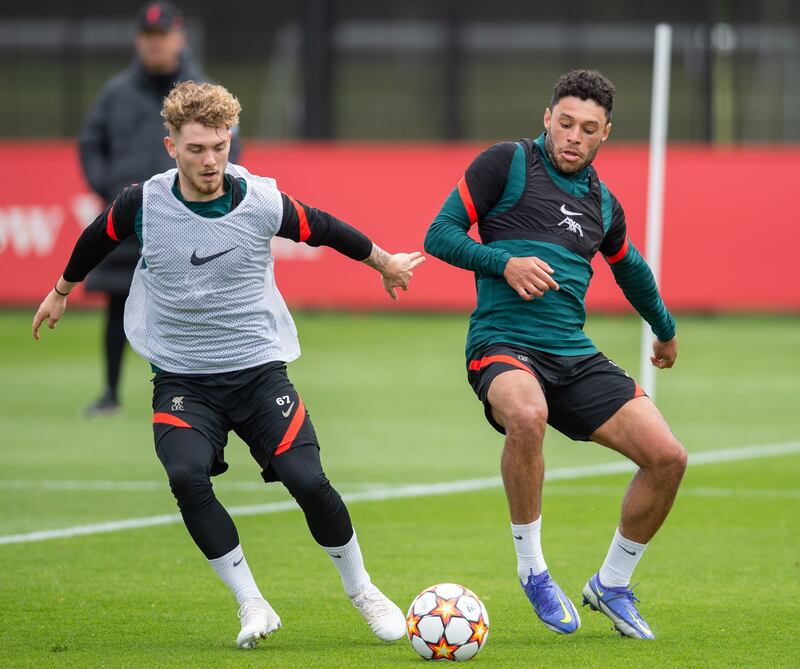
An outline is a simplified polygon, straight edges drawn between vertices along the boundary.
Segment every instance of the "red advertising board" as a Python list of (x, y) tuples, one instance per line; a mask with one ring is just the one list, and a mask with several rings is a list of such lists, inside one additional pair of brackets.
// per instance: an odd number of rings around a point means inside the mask
[[(765, 147), (718, 149), (672, 146), (668, 149), (661, 290), (672, 310), (800, 311), (800, 284), (791, 271), (800, 242), (800, 225), (786, 202), (791, 180), (800, 165), (800, 149)], [(361, 229), (388, 251), (422, 250), (424, 231), (481, 145), (276, 144), (249, 142), (240, 161), (252, 172), (275, 177), (281, 189), (308, 204), (327, 210)], [(0, 145), (0, 305), (38, 303), (57, 279), (81, 230), (98, 212), (100, 203), (87, 191), (73, 143), (27, 142)], [(325, 248), (317, 249), (277, 239), (274, 246), (279, 287), (291, 307), (365, 309), (389, 307), (389, 301), (372, 271)], [(596, 164), (600, 175), (624, 206), (632, 241), (643, 251), (646, 204), (647, 146), (610, 144), (602, 149)], [(467, 310), (475, 304), (472, 275), (431, 258), (417, 272), (410, 292), (402, 295), (398, 307), (419, 310)], [(588, 299), (589, 307), (618, 311), (628, 308), (605, 263), (598, 257)], [(79, 291), (71, 302), (84, 299)]]

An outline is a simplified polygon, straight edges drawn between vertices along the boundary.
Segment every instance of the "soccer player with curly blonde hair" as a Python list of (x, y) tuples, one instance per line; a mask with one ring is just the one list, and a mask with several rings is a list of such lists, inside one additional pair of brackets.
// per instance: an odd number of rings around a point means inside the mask
[(275, 283), (270, 241), (275, 235), (314, 246), (325, 245), (380, 272), (384, 289), (396, 300), (396, 288), (406, 289), (416, 266), (425, 260), (419, 252), (389, 255), (355, 228), (278, 190), (274, 179), (253, 175), (241, 166), (228, 163), (232, 127), (237, 124), (241, 105), (223, 86), (188, 81), (177, 85), (163, 101), (162, 113), (169, 133), (163, 143), (177, 167), (125, 189), (80, 237), (65, 270), (37, 311), (32, 325), (35, 339), (45, 318), (51, 330), (63, 314), (70, 291), (123, 237), (137, 236), (143, 257), (134, 277), (125, 311), (125, 330), (132, 347), (153, 365), (153, 426), (157, 454), (163, 464), (189, 534), (238, 601), (241, 630), (236, 641), (240, 648), (251, 648), (282, 625), (280, 619), (261, 593), (245, 560), (235, 524), (215, 496), (210, 477), (228, 470), (223, 453), (231, 429), (246, 442), (266, 481), (281, 481), (303, 510), (311, 534), (330, 557), (339, 572), (346, 593), (380, 640), (393, 641), (405, 635), (403, 612), (370, 582), (347, 508), (322, 471), (317, 438), (305, 405), (287, 376), (286, 365), (300, 355), (295, 325)]

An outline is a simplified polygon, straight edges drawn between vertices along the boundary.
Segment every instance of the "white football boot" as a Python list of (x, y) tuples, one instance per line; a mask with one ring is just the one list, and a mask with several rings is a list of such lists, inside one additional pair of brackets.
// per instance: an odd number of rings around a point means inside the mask
[(369, 625), (376, 636), (380, 639), (387, 642), (398, 640), (406, 635), (406, 626), (405, 617), (400, 609), (393, 602), (380, 592), (378, 588), (370, 583), (363, 591), (351, 598), (352, 603)]
[(278, 615), (264, 599), (247, 599), (242, 604), (239, 610), (238, 615), (241, 621), (241, 630), (237, 638), (237, 646), (241, 649), (251, 649), (256, 647), (261, 639), (265, 638), (281, 627), (281, 621)]

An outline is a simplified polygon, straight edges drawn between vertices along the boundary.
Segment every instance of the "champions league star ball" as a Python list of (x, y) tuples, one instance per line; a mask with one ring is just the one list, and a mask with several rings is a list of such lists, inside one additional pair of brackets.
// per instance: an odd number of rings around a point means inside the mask
[(486, 608), (474, 593), (460, 585), (449, 583), (443, 583), (424, 589), (412, 602), (406, 618), (407, 635), (415, 651), (426, 660), (466, 661), (474, 657), (483, 646), (488, 638), (489, 620)]

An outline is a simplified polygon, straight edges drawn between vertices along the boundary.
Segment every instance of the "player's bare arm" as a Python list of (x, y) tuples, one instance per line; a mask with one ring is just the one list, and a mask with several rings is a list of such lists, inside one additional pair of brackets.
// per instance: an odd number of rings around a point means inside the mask
[(401, 253), (391, 255), (373, 243), (371, 254), (362, 262), (381, 273), (384, 288), (394, 301), (398, 299), (396, 289), (400, 288), (406, 292), (408, 285), (413, 275), (413, 269), (424, 262), (425, 258), (421, 252)]
[(542, 296), (550, 289), (556, 290), (560, 288), (551, 275), (555, 273), (548, 263), (534, 256), (528, 257), (517, 257), (509, 259), (504, 270), (503, 275), (506, 281), (519, 295), (522, 299), (529, 301)]
[(47, 327), (53, 330), (66, 309), (67, 301), (67, 297), (76, 284), (65, 280), (63, 276), (58, 279), (53, 290), (48, 294), (40, 305), (34, 317), (32, 325), (32, 333), (35, 340), (39, 340), (40, 336), (39, 329), (46, 318), (48, 320)]
[(678, 346), (677, 337), (673, 336), (671, 339), (665, 342), (656, 339), (653, 344), (653, 356), (651, 356), (651, 363), (657, 368), (662, 369), (671, 368), (675, 363), (677, 356), (677, 350)]

